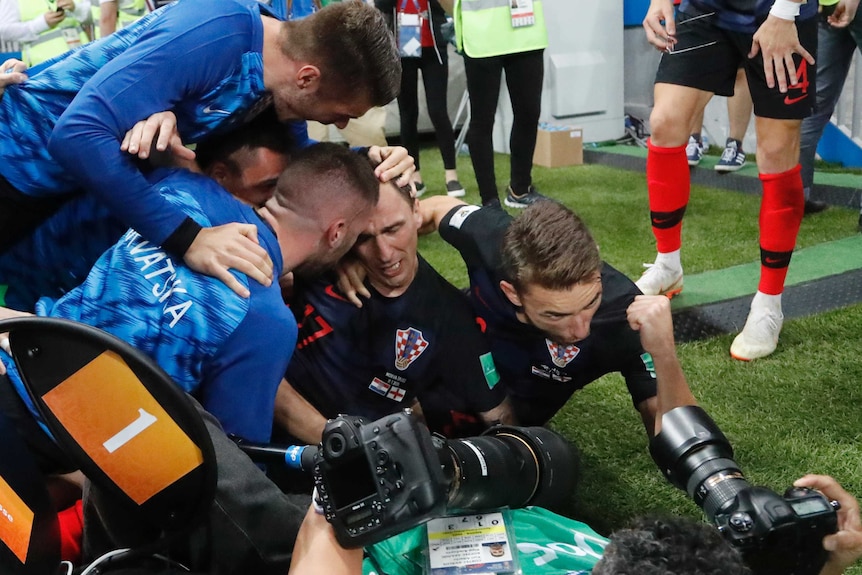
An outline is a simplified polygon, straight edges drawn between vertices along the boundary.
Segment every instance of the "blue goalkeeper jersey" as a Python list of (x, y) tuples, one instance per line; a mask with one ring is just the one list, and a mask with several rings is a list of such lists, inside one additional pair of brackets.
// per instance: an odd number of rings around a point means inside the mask
[(99, 257), (121, 237), (128, 227), (111, 215), (106, 206), (93, 197), (81, 195), (63, 204), (61, 208), (30, 234), (0, 254), (0, 284), (8, 286), (4, 297), (6, 307), (22, 311), (34, 312), (36, 303), (40, 297), (59, 298), (82, 283)]
[[(61, 195), (85, 190), (103, 201), (115, 216), (160, 246), (187, 218), (175, 204), (160, 196), (136, 166), (134, 159), (118, 149), (124, 133), (138, 121), (164, 110), (172, 110), (177, 116), (179, 132), (185, 142), (194, 142), (206, 134), (227, 129), (250, 118), (272, 102), (264, 87), (262, 55), (263, 37), (261, 10), (269, 11), (255, 0), (184, 0), (162, 8), (111, 35), (46, 63), (23, 84), (8, 88), (0, 104), (0, 174), (21, 193), (36, 198)], [(305, 123), (293, 122), (290, 129), (297, 134), (299, 146), (306, 143)]]
[[(37, 304), (37, 314), (70, 319), (101, 328), (148, 354), (187, 392), (193, 394), (222, 424), (226, 432), (263, 443), (270, 440), (275, 394), (295, 346), (297, 331), (295, 319), (284, 303), (277, 282), (267, 288), (236, 273), (251, 292), (250, 298), (241, 298), (219, 280), (194, 272), (134, 230), (129, 230), (98, 261), (83, 284), (56, 301), (44, 297)], [(258, 226), (259, 241), (272, 258), (276, 276), (282, 270), (282, 257), (275, 234), (251, 208), (239, 202), (208, 177), (179, 170), (159, 170), (147, 179), (167, 201), (205, 227), (233, 222), (250, 223)], [(30, 404), (13, 364), (7, 360), (11, 379), (25, 401)]]

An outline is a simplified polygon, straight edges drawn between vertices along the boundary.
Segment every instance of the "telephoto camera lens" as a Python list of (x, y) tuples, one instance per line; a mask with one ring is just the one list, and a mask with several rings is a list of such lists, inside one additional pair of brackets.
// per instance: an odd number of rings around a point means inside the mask
[(498, 426), (490, 429), (481, 436), (457, 440), (446, 440), (435, 437), (435, 444), (448, 485), (447, 509), (492, 509), (505, 506), (514, 508), (535, 504), (552, 510), (570, 497), (576, 480), (577, 455), (574, 447), (557, 433), (542, 427), (520, 427)]
[(792, 488), (783, 496), (765, 487), (752, 486), (745, 478), (733, 458), (733, 450), (728, 440), (704, 410), (696, 406), (676, 407), (662, 416), (660, 433), (650, 442), (650, 451), (654, 459), (671, 483), (686, 491), (702, 509), (728, 542), (741, 552), (746, 563), (755, 575), (817, 575), (828, 559), (822, 544), (823, 537), (837, 530), (836, 502), (831, 502), (817, 491)]
[(271, 446), (252, 444), (235, 438), (240, 448), (254, 459), (270, 462), (278, 458), (287, 466), (313, 473), (318, 499), (339, 543), (347, 549), (375, 543), (430, 519), (457, 510), (491, 510), (506, 506), (516, 508), (531, 504), (553, 509), (570, 498), (576, 478), (577, 456), (574, 447), (558, 434), (545, 428), (497, 426), (476, 437), (449, 440), (432, 434), (407, 409), (369, 422), (360, 417), (341, 415), (327, 423), (320, 446)]
[(674, 409), (663, 415), (661, 432), (650, 443), (651, 454), (667, 478), (676, 486), (686, 491), (703, 510), (710, 521), (714, 521), (716, 514), (734, 501), (737, 494), (751, 487), (733, 458), (733, 449), (726, 437), (712, 420), (699, 406), (685, 406)]

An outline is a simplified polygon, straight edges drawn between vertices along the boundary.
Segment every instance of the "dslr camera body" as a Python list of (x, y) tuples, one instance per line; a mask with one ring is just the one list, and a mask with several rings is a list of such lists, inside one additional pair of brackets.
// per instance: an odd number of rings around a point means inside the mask
[(400, 412), (368, 424), (362, 417), (342, 415), (328, 422), (314, 460), (313, 475), (319, 502), (341, 545), (345, 547), (359, 547), (381, 540), (443, 513), (446, 506), (446, 482), (430, 435), (408, 412)]
[(817, 575), (828, 557), (822, 545), (823, 537), (837, 530), (837, 502), (831, 501), (817, 491), (805, 488), (790, 488), (782, 496), (767, 488), (750, 485), (733, 459), (733, 450), (728, 440), (702, 408), (695, 406), (682, 406), (663, 414), (661, 431), (650, 443), (650, 454), (671, 483), (687, 492), (704, 511), (729, 543), (741, 552), (748, 566), (758, 575)]
[(573, 446), (555, 432), (539, 427), (494, 426), (475, 438), (448, 439), (431, 434), (407, 409), (370, 422), (360, 417), (341, 415), (327, 423), (317, 450), (287, 451), (286, 460), (300, 460), (300, 468), (312, 471), (320, 505), (340, 544), (347, 548), (367, 546), (453, 510), (489, 510), (507, 506), (513, 508), (533, 504), (551, 508), (570, 497), (576, 476), (576, 453)]

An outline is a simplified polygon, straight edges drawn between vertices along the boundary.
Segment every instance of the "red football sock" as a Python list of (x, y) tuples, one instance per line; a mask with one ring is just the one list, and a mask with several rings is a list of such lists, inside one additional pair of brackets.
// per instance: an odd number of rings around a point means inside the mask
[(83, 533), (83, 512), (82, 501), (78, 500), (74, 505), (58, 513), (60, 531), (61, 547), (61, 559), (72, 562), (75, 565), (80, 564)]
[(801, 167), (798, 165), (788, 171), (777, 174), (760, 174), (763, 190), (759, 221), (760, 230), (761, 274), (758, 290), (766, 294), (775, 295), (782, 293), (791, 257), (804, 211), (804, 198), (802, 181), (800, 173)]
[(668, 148), (655, 146), (649, 140), (646, 171), (652, 229), (657, 242), (657, 250), (661, 253), (673, 252), (681, 248), (681, 225), (690, 195), (690, 175), (684, 146)]

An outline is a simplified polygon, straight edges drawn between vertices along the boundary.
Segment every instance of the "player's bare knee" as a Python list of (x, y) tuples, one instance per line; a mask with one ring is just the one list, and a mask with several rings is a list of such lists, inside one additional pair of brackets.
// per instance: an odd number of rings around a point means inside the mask
[(690, 129), (689, 123), (685, 118), (680, 118), (680, 114), (674, 110), (669, 106), (662, 106), (657, 103), (650, 116), (650, 122), (651, 140), (654, 145), (664, 147), (671, 147), (684, 145), (688, 141)]

